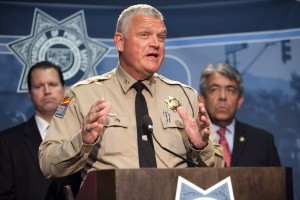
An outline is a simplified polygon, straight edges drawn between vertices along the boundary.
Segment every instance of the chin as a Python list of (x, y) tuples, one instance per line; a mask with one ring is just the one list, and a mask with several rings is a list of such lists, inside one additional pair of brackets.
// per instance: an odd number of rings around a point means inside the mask
[(152, 74), (157, 72), (159, 70), (159, 66), (154, 66), (156, 67), (147, 67), (147, 72), (152, 75)]
[(214, 118), (218, 121), (226, 121), (231, 117), (227, 115), (219, 115)]
[(44, 110), (50, 111), (54, 111), (52, 110), (56, 111), (59, 105), (55, 104), (49, 104), (46, 106), (44, 106)]

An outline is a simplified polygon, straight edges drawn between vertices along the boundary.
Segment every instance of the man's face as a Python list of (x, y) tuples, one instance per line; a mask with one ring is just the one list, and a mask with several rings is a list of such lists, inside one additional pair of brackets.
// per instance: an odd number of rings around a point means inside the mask
[(165, 48), (166, 28), (163, 21), (159, 19), (152, 17), (140, 15), (132, 16), (130, 25), (126, 34), (126, 36), (121, 33), (116, 33), (115, 38), (116, 47), (120, 53), (120, 63), (123, 68), (133, 77), (137, 80), (143, 80), (148, 78), (154, 73), (158, 71), (163, 61), (164, 57)]
[(59, 76), (56, 70), (52, 68), (48, 68), (50, 69), (37, 69), (33, 71), (32, 70), (31, 79), (31, 89), (29, 92), (29, 96), (31, 100), (34, 105), (36, 114), (42, 117), (43, 116), (53, 116), (60, 102), (64, 96), (66, 88), (61, 83), (59, 79)]
[(207, 110), (212, 121), (216, 124), (220, 126), (225, 126), (231, 123), (233, 118), (238, 108), (239, 109), (243, 102), (243, 97), (239, 97), (239, 93), (237, 83), (230, 79), (219, 73), (211, 75), (208, 79), (208, 88), (206, 92), (206, 98), (203, 97), (205, 102), (205, 106)]

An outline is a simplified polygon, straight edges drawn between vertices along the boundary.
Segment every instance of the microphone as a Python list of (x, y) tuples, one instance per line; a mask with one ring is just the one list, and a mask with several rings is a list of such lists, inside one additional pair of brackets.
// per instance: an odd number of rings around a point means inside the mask
[(149, 138), (151, 134), (152, 135), (157, 144), (164, 150), (179, 158), (188, 163), (189, 166), (198, 167), (206, 167), (205, 163), (202, 163), (202, 165), (197, 164), (190, 160), (179, 155), (163, 146), (160, 143), (155, 136), (153, 132), (153, 123), (151, 117), (148, 115), (144, 115), (143, 118), (143, 128), (145, 132), (145, 134), (146, 132)]

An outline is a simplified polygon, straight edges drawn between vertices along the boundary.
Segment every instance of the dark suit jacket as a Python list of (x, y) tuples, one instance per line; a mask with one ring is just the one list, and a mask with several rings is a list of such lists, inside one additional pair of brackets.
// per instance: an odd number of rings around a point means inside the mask
[[(0, 135), (0, 200), (8, 199), (27, 200), (40, 200), (45, 199), (47, 192), (56, 194), (58, 195), (65, 182), (68, 177), (57, 179), (52, 183), (52, 180), (46, 179), (40, 170), (38, 156), (38, 150), (39, 146), (42, 141), (34, 116), (29, 121), (4, 131)], [(56, 188), (50, 192), (48, 190), (48, 189), (51, 182)], [(53, 195), (52, 199), (60, 199)], [(77, 184), (75, 185), (80, 185), (80, 180)]]
[(278, 153), (275, 145), (274, 138), (272, 134), (266, 131), (249, 125), (238, 121), (236, 121), (235, 130), (234, 143), (233, 150), (232, 154), (231, 167), (237, 167), (242, 166), (246, 167), (267, 166), (280, 166), (280, 161)]
[(43, 175), (39, 167), (38, 150), (40, 144), (42, 141), (34, 116), (30, 120), (24, 123), (0, 133), (0, 160), (1, 158), (0, 166), (0, 199), (37, 199), (44, 199), (47, 190), (51, 180), (47, 180)]

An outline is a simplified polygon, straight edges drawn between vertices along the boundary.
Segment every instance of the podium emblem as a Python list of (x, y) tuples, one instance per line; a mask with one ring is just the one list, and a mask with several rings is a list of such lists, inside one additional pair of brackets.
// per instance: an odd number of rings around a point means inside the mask
[(176, 196), (175, 200), (234, 200), (234, 198), (232, 186), (230, 177), (228, 177), (214, 185), (206, 190), (204, 190), (194, 184), (183, 178), (179, 176), (177, 185)]

